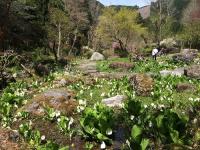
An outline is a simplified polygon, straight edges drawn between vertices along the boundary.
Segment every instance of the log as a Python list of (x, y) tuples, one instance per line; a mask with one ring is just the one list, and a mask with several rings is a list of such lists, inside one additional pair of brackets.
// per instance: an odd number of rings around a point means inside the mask
[(22, 64), (20, 64), (23, 69), (32, 77), (35, 76), (31, 71)]

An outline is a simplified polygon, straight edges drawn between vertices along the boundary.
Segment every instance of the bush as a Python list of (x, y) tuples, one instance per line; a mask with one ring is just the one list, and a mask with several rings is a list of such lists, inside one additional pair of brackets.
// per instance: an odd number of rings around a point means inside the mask
[(176, 43), (175, 39), (171, 38), (166, 38), (168, 39), (164, 39), (164, 40), (160, 42), (160, 45), (164, 47), (169, 48), (177, 46), (177, 41)]

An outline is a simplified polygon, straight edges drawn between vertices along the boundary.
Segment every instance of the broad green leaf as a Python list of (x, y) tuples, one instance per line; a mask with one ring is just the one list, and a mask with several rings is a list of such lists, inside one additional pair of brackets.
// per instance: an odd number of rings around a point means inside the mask
[(175, 130), (171, 130), (170, 135), (171, 138), (174, 143), (179, 143), (179, 132)]
[(146, 149), (149, 144), (149, 139), (142, 139), (142, 141), (140, 145), (141, 146), (141, 150), (146, 150)]
[(142, 128), (136, 125), (134, 125), (131, 132), (131, 137), (135, 140), (136, 140), (141, 136), (142, 132)]
[(158, 128), (160, 128), (164, 125), (162, 123), (164, 116), (164, 115), (159, 115), (156, 119), (156, 123)]

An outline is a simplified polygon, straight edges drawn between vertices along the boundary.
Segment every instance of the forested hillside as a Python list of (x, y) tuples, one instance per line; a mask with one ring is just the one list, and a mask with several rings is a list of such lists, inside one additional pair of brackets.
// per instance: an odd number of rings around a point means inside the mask
[[(66, 40), (66, 42), (69, 37), (68, 43), (72, 45), (80, 44), (77, 40), (76, 44), (73, 44), (74, 36), (77, 36), (76, 33), (87, 41), (87, 34), (91, 26), (95, 24), (97, 20), (103, 5), (95, 0), (65, 0), (67, 1), (57, 0), (53, 1), (49, 0), (35, 1), (37, 0), (24, 1), (18, 0), (14, 1), (10, 0), (11, 1), (1, 1), (0, 4), (1, 11), (0, 14), (1, 18), (0, 23), (0, 45), (1, 49), (19, 49), (23, 50), (32, 48), (43, 47), (48, 47), (49, 42), (55, 42), (57, 32), (61, 32), (61, 40)], [(60, 29), (57, 29), (59, 25), (60, 23)], [(56, 45), (60, 44), (57, 41)]]

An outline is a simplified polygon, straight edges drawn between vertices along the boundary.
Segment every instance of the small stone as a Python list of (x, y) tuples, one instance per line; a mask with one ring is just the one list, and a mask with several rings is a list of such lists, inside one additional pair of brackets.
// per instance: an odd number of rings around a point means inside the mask
[(122, 107), (123, 102), (126, 98), (126, 96), (122, 95), (118, 95), (110, 98), (104, 99), (102, 101), (103, 105), (104, 104), (109, 107)]
[(160, 71), (161, 76), (166, 76), (170, 75), (177, 76), (183, 76), (184, 74), (184, 68), (178, 68), (174, 70), (164, 70)]
[(58, 83), (59, 85), (64, 86), (68, 83), (67, 82), (65, 79), (61, 79)]

